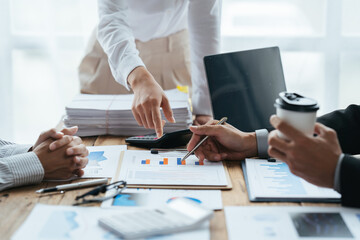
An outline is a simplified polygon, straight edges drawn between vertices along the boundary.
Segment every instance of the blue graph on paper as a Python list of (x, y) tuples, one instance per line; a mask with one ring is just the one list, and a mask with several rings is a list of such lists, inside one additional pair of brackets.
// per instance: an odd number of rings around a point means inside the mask
[(99, 162), (107, 160), (107, 159), (104, 155), (104, 151), (92, 151), (94, 152), (90, 152), (88, 156), (89, 161), (88, 165), (91, 166), (100, 166), (99, 163)]
[(306, 194), (306, 191), (302, 183), (300, 178), (296, 176), (291, 173), (288, 167), (285, 163), (281, 162), (282, 163), (272, 164), (260, 164), (260, 166), (266, 168), (267, 171), (271, 172), (273, 176), (264, 177), (266, 178), (273, 183), (270, 187), (269, 185), (268, 187), (277, 192), (283, 194), (290, 194), (295, 195), (302, 194)]
[(54, 211), (50, 216), (43, 228), (39, 234), (40, 239), (41, 238), (48, 239), (71, 239), (70, 233), (79, 227), (79, 225), (76, 221), (75, 219), (77, 215), (77, 213), (73, 211)]
[(92, 160), (99, 162), (106, 160), (108, 159), (104, 156), (104, 151), (93, 151), (95, 152), (90, 152), (88, 156), (89, 161), (93, 161)]

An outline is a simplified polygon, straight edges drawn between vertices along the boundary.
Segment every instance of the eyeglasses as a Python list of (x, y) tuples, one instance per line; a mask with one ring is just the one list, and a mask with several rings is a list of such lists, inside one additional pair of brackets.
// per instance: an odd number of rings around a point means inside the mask
[[(125, 190), (127, 185), (126, 181), (118, 181), (107, 185), (105, 184), (95, 188), (92, 190), (82, 195), (76, 197), (75, 200), (77, 201), (81, 200), (81, 202), (77, 202), (72, 205), (75, 206), (84, 204), (97, 202), (101, 202), (114, 198), (118, 195), (124, 190)], [(101, 193), (106, 193), (104, 192), (109, 192), (108, 196), (103, 197), (93, 198), (90, 196), (96, 196)]]

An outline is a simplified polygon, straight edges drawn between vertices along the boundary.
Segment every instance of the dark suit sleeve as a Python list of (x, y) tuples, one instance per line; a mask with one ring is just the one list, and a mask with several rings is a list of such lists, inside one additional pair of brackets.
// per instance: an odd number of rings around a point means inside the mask
[(360, 207), (360, 159), (358, 159), (349, 155), (345, 155), (342, 161), (340, 171), (340, 182), (342, 198), (342, 205), (350, 207)]
[(337, 132), (338, 138), (343, 152), (349, 154), (360, 154), (360, 105), (350, 105), (344, 110), (339, 110), (325, 115), (321, 117), (319, 117), (317, 121), (333, 129)]

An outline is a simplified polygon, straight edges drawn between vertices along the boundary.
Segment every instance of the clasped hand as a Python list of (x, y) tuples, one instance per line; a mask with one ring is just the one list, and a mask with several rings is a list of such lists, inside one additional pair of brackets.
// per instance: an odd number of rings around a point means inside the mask
[(80, 138), (74, 135), (78, 130), (77, 126), (72, 128), (65, 128), (60, 132), (58, 132), (54, 129), (49, 130), (42, 133), (34, 145), (31, 149), (38, 157), (44, 169), (45, 174), (43, 179), (68, 179), (74, 176), (78, 176), (81, 177), (84, 173), (83, 169), (88, 164), (88, 151)]

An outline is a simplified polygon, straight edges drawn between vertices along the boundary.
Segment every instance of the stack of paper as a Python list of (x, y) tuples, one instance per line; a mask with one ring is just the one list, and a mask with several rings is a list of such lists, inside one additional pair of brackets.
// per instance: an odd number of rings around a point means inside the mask
[[(78, 135), (81, 136), (106, 135), (121, 135), (125, 136), (149, 134), (154, 133), (154, 129), (148, 129), (138, 125), (132, 113), (131, 108), (134, 96), (133, 94), (123, 95), (107, 95), (81, 94), (76, 96), (70, 104), (66, 106), (66, 115), (64, 122), (67, 127), (75, 126), (79, 127)], [(170, 132), (185, 129), (192, 123), (192, 115), (190, 109), (189, 97), (187, 93), (182, 92), (177, 89), (164, 91), (169, 99), (176, 123), (171, 123), (167, 122), (164, 127), (164, 132)], [(165, 119), (165, 118), (161, 109), (162, 118)]]

